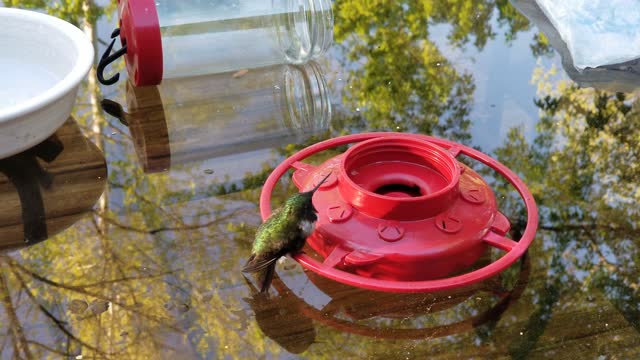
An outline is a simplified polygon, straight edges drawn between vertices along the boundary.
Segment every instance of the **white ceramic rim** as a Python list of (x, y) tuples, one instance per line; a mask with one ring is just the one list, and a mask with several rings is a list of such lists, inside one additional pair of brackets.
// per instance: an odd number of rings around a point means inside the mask
[(11, 16), (16, 17), (28, 22), (46, 24), (68, 38), (73, 44), (78, 51), (78, 57), (75, 65), (69, 73), (52, 87), (36, 96), (12, 106), (0, 110), (0, 123), (6, 123), (38, 110), (58, 100), (67, 94), (83, 80), (93, 64), (94, 58), (94, 51), (93, 46), (85, 34), (80, 29), (65, 21), (49, 15), (27, 10), (8, 8), (0, 8), (0, 24), (3, 16)]

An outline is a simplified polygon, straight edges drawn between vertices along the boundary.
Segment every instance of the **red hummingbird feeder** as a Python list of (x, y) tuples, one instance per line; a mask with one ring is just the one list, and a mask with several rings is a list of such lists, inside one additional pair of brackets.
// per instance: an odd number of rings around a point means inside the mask
[[(322, 263), (307, 254), (297, 254), (293, 257), (306, 268), (320, 275), (348, 285), (374, 290), (392, 292), (426, 292), (452, 289), (473, 284), (499, 274), (520, 258), (534, 239), (538, 223), (538, 214), (534, 199), (524, 183), (507, 167), (481, 152), (454, 142), (424, 135), (393, 133), (364, 133), (330, 139), (308, 147), (288, 158), (274, 170), (265, 183), (260, 200), (261, 215), (264, 220), (270, 215), (270, 199), (275, 183), (291, 168), (295, 169), (292, 180), (301, 191), (308, 191), (327, 175), (331, 174), (314, 195), (313, 204), (319, 213), (315, 231), (306, 241), (323, 259)], [(508, 180), (520, 194), (527, 208), (527, 226), (518, 241), (505, 237), (511, 226), (507, 218), (499, 212), (493, 191), (480, 175), (455, 159), (461, 153), (492, 168)], [(328, 149), (357, 142), (345, 153), (332, 158), (317, 166), (302, 162), (305, 158)], [(487, 265), (473, 270), (473, 265), (492, 247), (505, 251), (504, 255)]]

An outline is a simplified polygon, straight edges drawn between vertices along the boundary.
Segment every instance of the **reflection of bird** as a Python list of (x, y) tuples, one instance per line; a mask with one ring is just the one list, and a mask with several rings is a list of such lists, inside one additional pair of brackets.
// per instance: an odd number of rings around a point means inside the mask
[[(315, 342), (316, 332), (313, 321), (301, 311), (303, 301), (301, 300), (290, 291), (281, 292), (275, 297), (270, 297), (268, 293), (259, 292), (246, 277), (245, 280), (250, 289), (251, 294), (251, 298), (244, 299), (254, 312), (256, 321), (259, 327), (265, 335), (273, 340), (289, 352), (295, 354), (300, 354), (309, 348), (309, 346)], [(286, 323), (286, 327), (282, 325)]]
[(317, 215), (312, 203), (313, 194), (327, 179), (331, 175), (329, 174), (310, 191), (297, 194), (289, 198), (282, 207), (276, 210), (257, 230), (250, 258), (242, 271), (249, 273), (257, 273), (261, 292), (267, 291), (273, 278), (276, 262), (279, 258), (289, 253), (295, 253), (301, 250), (305, 243), (306, 238), (313, 232)]

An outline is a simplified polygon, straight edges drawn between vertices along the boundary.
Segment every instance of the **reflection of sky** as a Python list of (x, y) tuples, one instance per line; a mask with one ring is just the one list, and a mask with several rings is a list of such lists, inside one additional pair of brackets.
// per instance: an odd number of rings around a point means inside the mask
[[(452, 47), (446, 38), (450, 30), (449, 24), (430, 27), (431, 40), (436, 44), (443, 55), (451, 61), (456, 70), (472, 74), (476, 87), (470, 117), (472, 124), (471, 132), (473, 145), (480, 146), (482, 150), (489, 153), (501, 144), (495, 138), (505, 139), (508, 131), (514, 127), (522, 126), (527, 140), (532, 140), (535, 133), (535, 125), (538, 119), (538, 109), (533, 102), (537, 90), (536, 85), (531, 83), (532, 74), (538, 60), (532, 54), (530, 47), (533, 36), (538, 32), (534, 25), (530, 31), (519, 32), (514, 40), (508, 44), (503, 36), (504, 26), (500, 27), (494, 16), (491, 23), (497, 34), (494, 39), (488, 40), (484, 48), (480, 51), (470, 43), (461, 48)], [(554, 55), (552, 59), (541, 59), (545, 67), (555, 64), (561, 69), (559, 56)]]

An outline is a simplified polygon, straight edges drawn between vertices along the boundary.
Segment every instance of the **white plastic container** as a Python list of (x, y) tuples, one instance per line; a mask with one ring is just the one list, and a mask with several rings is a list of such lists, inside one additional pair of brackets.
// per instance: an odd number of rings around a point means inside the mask
[(92, 65), (94, 53), (92, 43), (81, 30), (69, 23), (51, 16), (32, 11), (7, 8), (0, 8), (0, 24), (2, 24), (2, 36), (0, 36), (0, 53), (0, 158), (8, 157), (36, 145), (51, 135), (68, 119), (76, 100), (78, 87), (87, 74)]
[(331, 46), (333, 35), (333, 19), (330, 0), (218, 0), (214, 1), (194, 0), (121, 0), (119, 7), (121, 44), (127, 48), (125, 57), (129, 74), (135, 86), (159, 84), (163, 79), (219, 73), (286, 63), (301, 64), (324, 53)]

